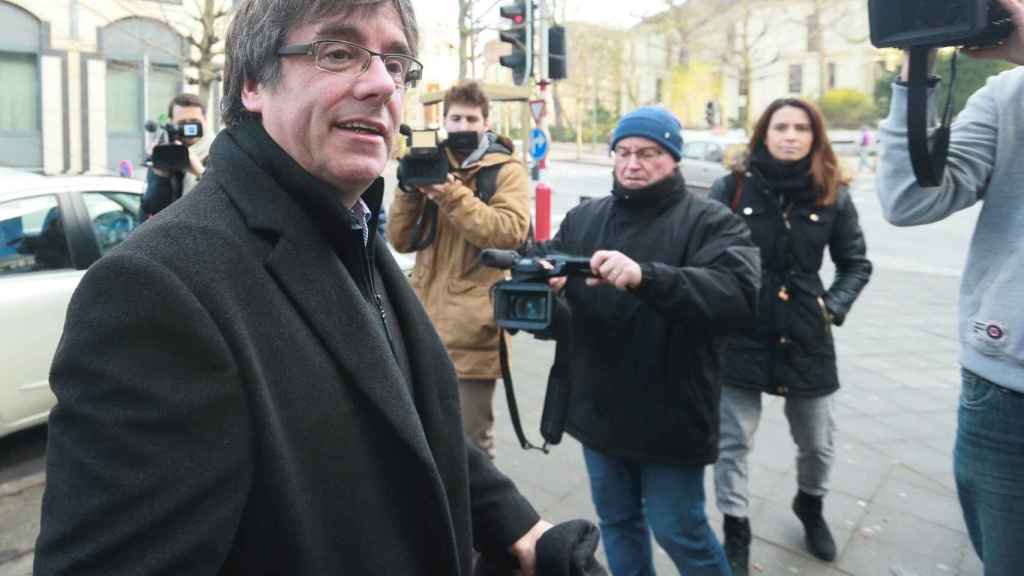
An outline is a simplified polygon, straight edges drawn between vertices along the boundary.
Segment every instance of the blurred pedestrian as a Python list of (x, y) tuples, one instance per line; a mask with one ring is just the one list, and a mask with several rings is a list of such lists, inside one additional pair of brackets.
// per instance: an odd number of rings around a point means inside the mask
[[(757, 323), (747, 333), (728, 339), (722, 351), (722, 387), (720, 455), (714, 471), (718, 509), (723, 513), (726, 551), (736, 576), (748, 575), (750, 542), (748, 458), (761, 417), (763, 392), (785, 397), (785, 411), (797, 449), (796, 465), (798, 490), (792, 508), (804, 526), (808, 548), (814, 556), (826, 561), (835, 560), (836, 545), (822, 513), (834, 456), (833, 394), (839, 387), (832, 327), (842, 325), (850, 308), (870, 278), (871, 269), (855, 206), (828, 137), (823, 117), (811, 102), (789, 97), (772, 102), (758, 120), (748, 147), (748, 158), (713, 185), (710, 195), (744, 217), (760, 250), (762, 280)], [(826, 247), (836, 267), (835, 278), (826, 291), (819, 275)]]
[[(962, 380), (956, 442), (953, 458), (957, 489), (969, 537), (983, 564), (985, 576), (1021, 575), (1024, 562), (1024, 440), (1024, 261), (1021, 257), (1024, 240), (1020, 223), (1024, 220), (1024, 65), (1024, 0), (999, 0), (1011, 15), (1015, 30), (1002, 46), (967, 51), (971, 57), (1001, 59), (1020, 66), (989, 79), (987, 85), (972, 95), (952, 126), (946, 170), (938, 187), (918, 186), (911, 164), (907, 132), (908, 99), (906, 62), (901, 80), (894, 83), (890, 114), (881, 126), (881, 153), (877, 177), (877, 190), (886, 219), (899, 226), (921, 225), (939, 221), (982, 201), (961, 283), (959, 317)], [(928, 111), (933, 124), (937, 116), (933, 104)]]
[(867, 171), (870, 167), (870, 153), (874, 141), (871, 131), (867, 125), (862, 125), (859, 137), (858, 149), (859, 163), (859, 171)]

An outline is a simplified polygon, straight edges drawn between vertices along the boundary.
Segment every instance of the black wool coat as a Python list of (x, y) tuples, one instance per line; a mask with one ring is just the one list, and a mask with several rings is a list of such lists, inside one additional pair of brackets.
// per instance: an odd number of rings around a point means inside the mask
[(534, 253), (555, 252), (588, 257), (598, 250), (618, 250), (640, 264), (643, 277), (640, 287), (624, 292), (609, 286), (588, 287), (582, 278), (569, 278), (564, 293), (569, 310), (563, 321), (570, 323), (568, 380), (571, 388), (566, 430), (587, 447), (615, 456), (647, 463), (707, 465), (717, 460), (720, 398), (718, 350), (722, 336), (749, 324), (753, 318), (760, 276), (757, 251), (743, 222), (719, 204), (687, 192), (684, 180), (676, 173), (673, 189), (656, 201), (647, 201), (640, 195), (614, 195), (588, 201), (567, 213), (554, 240), (535, 248)]
[[(762, 264), (762, 284), (756, 325), (746, 334), (728, 339), (722, 351), (722, 383), (784, 396), (817, 397), (832, 393), (839, 387), (832, 327), (842, 324), (850, 308), (871, 277), (872, 266), (866, 255), (866, 246), (855, 206), (847, 189), (843, 186), (834, 205), (818, 206), (812, 193), (783, 206), (756, 171), (748, 170), (740, 180), (734, 172), (716, 181), (709, 196), (732, 208), (744, 218), (760, 251)], [(835, 279), (826, 291), (819, 275), (826, 247), (835, 265)]]
[[(456, 374), (431, 323), (381, 240), (371, 233), (372, 248), (364, 253), (360, 231), (345, 227), (321, 228), (301, 197), (325, 187), (286, 156), (258, 125), (225, 130), (214, 145), (211, 167), (195, 190), (143, 225), (125, 243), (90, 268), (70, 304), (65, 332), (52, 369), (51, 383), (59, 401), (50, 418), (46, 489), (34, 566), (37, 575), (187, 575), (471, 574), (472, 548), (501, 553), (537, 521), (537, 514), (480, 451), (467, 445), (460, 422)], [(380, 180), (363, 196), (375, 214), (383, 191)], [(385, 331), (374, 293), (381, 293), (392, 343)]]

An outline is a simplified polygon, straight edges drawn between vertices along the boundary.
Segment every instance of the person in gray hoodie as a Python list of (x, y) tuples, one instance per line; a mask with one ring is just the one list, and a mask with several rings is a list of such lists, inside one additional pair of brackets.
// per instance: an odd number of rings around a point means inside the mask
[[(959, 498), (972, 544), (983, 562), (986, 576), (1020, 574), (1024, 561), (1024, 465), (1024, 258), (1020, 258), (1024, 243), (1024, 68), (1016, 67), (989, 80), (986, 86), (974, 93), (952, 127), (948, 164), (941, 184), (924, 189), (917, 184), (910, 161), (907, 134), (907, 89), (903, 81), (894, 84), (890, 115), (881, 126), (881, 156), (877, 173), (877, 188), (885, 218), (895, 225), (910, 226), (934, 222), (983, 201), (962, 279), (959, 312), (962, 376), (954, 466)], [(1019, 65), (1024, 64), (1024, 0), (999, 0), (1011, 13), (1017, 29), (1004, 46), (966, 52), (974, 57), (1001, 58)], [(936, 118), (934, 94), (930, 95), (930, 118)], [(902, 80), (908, 78), (906, 63)]]

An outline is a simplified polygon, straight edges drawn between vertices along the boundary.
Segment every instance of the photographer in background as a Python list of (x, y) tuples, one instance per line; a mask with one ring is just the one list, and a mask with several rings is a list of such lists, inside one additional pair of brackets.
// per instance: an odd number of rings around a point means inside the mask
[(718, 352), (721, 337), (753, 321), (761, 275), (758, 251), (743, 220), (718, 202), (689, 193), (678, 167), (683, 145), (680, 123), (668, 110), (660, 107), (642, 107), (622, 117), (610, 142), (615, 157), (612, 195), (582, 203), (566, 215), (555, 238), (530, 250), (535, 257), (556, 253), (588, 257), (595, 278), (563, 277), (549, 281), (551, 288), (564, 294), (568, 309), (568, 344), (569, 407), (565, 430), (581, 442), (609, 565), (614, 575), (654, 573), (649, 527), (681, 574), (726, 576), (731, 573), (723, 550), (709, 525), (705, 510), (704, 471), (718, 456), (720, 387)]
[[(448, 183), (411, 189), (397, 193), (389, 210), (388, 237), (398, 252), (409, 252), (416, 249), (418, 224), (429, 202), (437, 205), (436, 238), (418, 252), (411, 282), (441, 337), (455, 366), (459, 380), (462, 421), (467, 436), (493, 459), (495, 455), (494, 419), (492, 401), (500, 370), (498, 330), (494, 320), (490, 296), (490, 288), (505, 276), (503, 271), (482, 266), (480, 260), (481, 250), (490, 248), (517, 249), (527, 240), (530, 221), (528, 177), (522, 165), (513, 155), (514, 147), (511, 141), (490, 131), (488, 99), (476, 82), (470, 82), (452, 87), (443, 99), (444, 121), (449, 140), (442, 145), (449, 162)], [(474, 146), (463, 148), (450, 145), (456, 141)]]
[[(938, 221), (984, 200), (961, 282), (959, 329), (961, 344), (962, 383), (954, 464), (958, 493), (970, 538), (984, 565), (986, 576), (1021, 574), (1024, 557), (1024, 459), (1024, 290), (1024, 263), (1019, 254), (1024, 245), (1024, 107), (1024, 68), (1016, 68), (993, 78), (970, 98), (953, 125), (945, 174), (939, 187), (923, 188), (917, 184), (910, 159), (907, 132), (907, 67), (904, 63), (903, 81), (894, 84), (890, 115), (881, 126), (881, 155), (877, 175), (877, 188), (885, 216), (893, 225), (910, 226)], [(1024, 0), (999, 0), (1010, 13), (1017, 28), (1003, 46), (965, 52), (972, 57), (1001, 59), (1024, 65)], [(931, 98), (929, 117), (935, 119), (935, 98)]]
[[(205, 169), (211, 138), (177, 138), (169, 144), (179, 144), (188, 147), (189, 168), (182, 172), (170, 172), (152, 166), (147, 175), (147, 185), (142, 202), (142, 220), (147, 219), (189, 192), (195, 185)], [(184, 93), (174, 97), (168, 107), (169, 122), (176, 127), (188, 122), (197, 122), (202, 125), (204, 134), (206, 130), (205, 106), (196, 95)]]

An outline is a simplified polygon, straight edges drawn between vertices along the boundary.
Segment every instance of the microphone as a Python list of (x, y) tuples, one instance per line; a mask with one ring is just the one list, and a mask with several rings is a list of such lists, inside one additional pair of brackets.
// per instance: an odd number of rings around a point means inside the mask
[(484, 249), (481, 254), (481, 261), (484, 265), (492, 268), (505, 269), (513, 269), (522, 257), (515, 251), (511, 250), (489, 249)]

